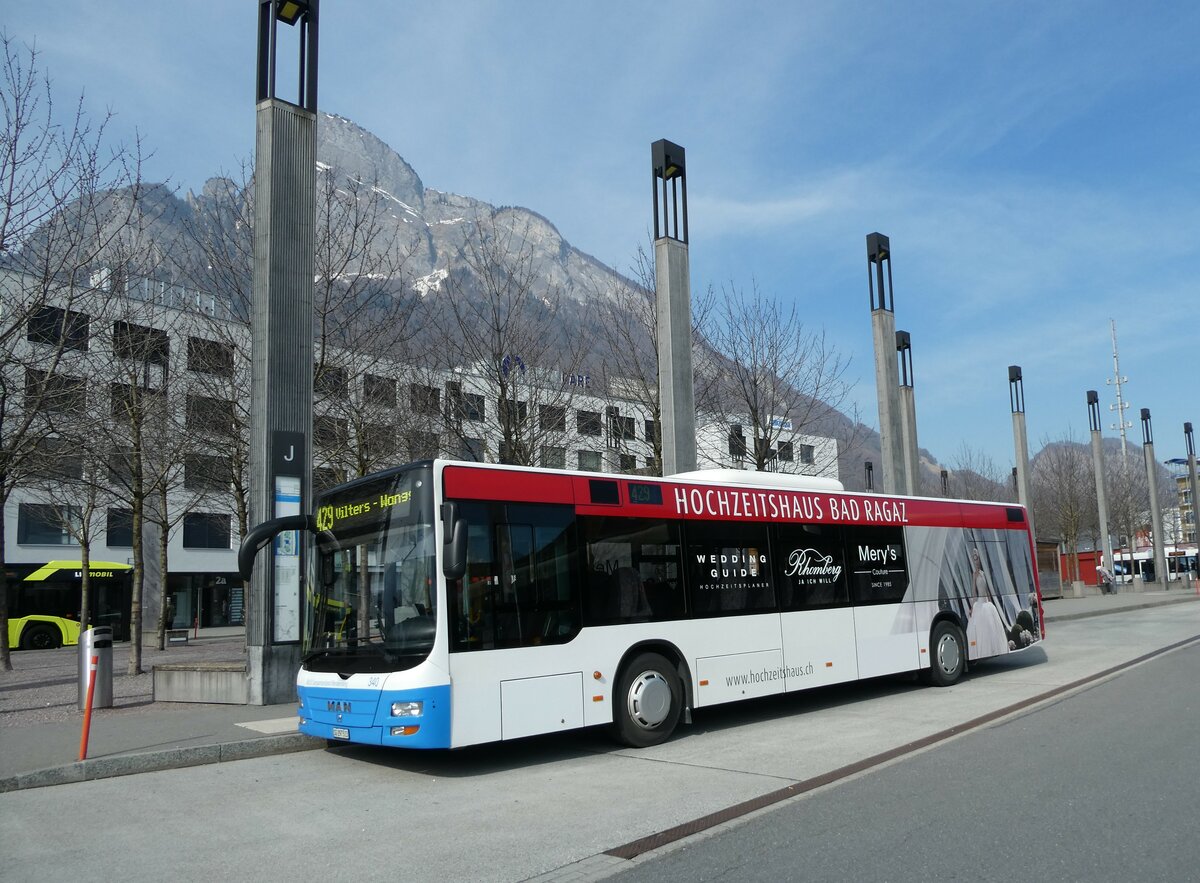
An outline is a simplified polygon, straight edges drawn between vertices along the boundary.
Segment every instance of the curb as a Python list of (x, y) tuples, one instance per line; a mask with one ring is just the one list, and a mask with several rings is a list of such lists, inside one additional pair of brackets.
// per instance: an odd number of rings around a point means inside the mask
[(0, 793), (172, 769), (181, 768), (318, 749), (326, 746), (325, 740), (297, 733), (230, 742), (91, 759), (16, 775), (0, 778)]
[(1179, 597), (1137, 604), (1124, 605), (1110, 610), (1095, 610), (1076, 613), (1064, 613), (1046, 616), (1044, 621), (1048, 622), (1075, 620), (1110, 615), (1132, 610), (1147, 609), (1197, 601), (1200, 600), (1197, 596), (1189, 595)]

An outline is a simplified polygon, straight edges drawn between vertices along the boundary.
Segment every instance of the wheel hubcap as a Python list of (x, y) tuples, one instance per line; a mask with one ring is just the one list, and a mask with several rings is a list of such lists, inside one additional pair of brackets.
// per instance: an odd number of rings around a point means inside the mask
[(959, 644), (951, 635), (947, 634), (940, 639), (937, 650), (939, 664), (944, 673), (951, 674), (956, 671), (960, 663), (961, 655)]
[(631, 684), (627, 699), (627, 706), (630, 718), (639, 726), (646, 729), (652, 729), (662, 723), (667, 717), (670, 711), (672, 699), (670, 685), (661, 673), (654, 671), (647, 671), (635, 678)]

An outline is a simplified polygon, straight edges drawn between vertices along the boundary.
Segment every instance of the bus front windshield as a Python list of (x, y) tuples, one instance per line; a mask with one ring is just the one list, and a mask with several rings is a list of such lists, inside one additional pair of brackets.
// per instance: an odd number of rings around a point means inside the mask
[(409, 467), (336, 488), (317, 500), (316, 518), (319, 531), (311, 561), (304, 647), (304, 666), (310, 670), (342, 673), (397, 671), (413, 667), (425, 659), (432, 650), (436, 628), (436, 581), (431, 472), (427, 467)]

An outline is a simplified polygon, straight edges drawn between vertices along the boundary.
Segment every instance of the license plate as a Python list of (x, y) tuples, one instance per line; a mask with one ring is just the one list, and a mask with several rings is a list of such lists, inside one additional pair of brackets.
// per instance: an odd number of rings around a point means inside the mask
[(333, 738), (349, 740), (349, 732), (348, 728), (338, 727), (333, 727), (332, 732)]

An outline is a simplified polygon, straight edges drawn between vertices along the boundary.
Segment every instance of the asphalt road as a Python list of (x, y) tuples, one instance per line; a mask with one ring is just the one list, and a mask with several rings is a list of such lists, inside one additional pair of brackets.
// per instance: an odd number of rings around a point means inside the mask
[[(596, 879), (631, 866), (614, 848), (951, 730), (1005, 707), (1028, 707), (1038, 697), (1200, 634), (1200, 604), (1187, 604), (1057, 624), (1046, 647), (980, 666), (967, 680), (949, 689), (921, 688), (910, 678), (896, 678), (698, 711), (695, 724), (664, 745), (640, 751), (616, 748), (598, 730), (447, 752), (413, 753), (354, 747), (262, 758), (0, 794), (0, 877), (15, 879), (352, 879), (457, 880)], [(1046, 709), (1000, 720), (965, 737), (948, 738), (922, 753), (730, 823), (732, 851), (723, 859), (727, 880), (754, 873), (753, 858), (779, 846), (781, 865), (762, 874), (780, 879), (899, 879), (926, 875), (933, 855), (935, 873), (966, 879), (1093, 878), (1106, 867), (1130, 869), (1093, 857), (1133, 816), (1144, 817), (1153, 857), (1176, 854), (1200, 867), (1184, 836), (1195, 824), (1179, 807), (1200, 777), (1178, 733), (1196, 723), (1195, 687), (1171, 668), (1176, 660), (1196, 671), (1196, 651), (1181, 650), (1075, 695), (1063, 694)], [(710, 841), (692, 838), (654, 854), (641, 852), (635, 873), (660, 875)], [(855, 796), (838, 809), (794, 819), (762, 841), (753, 840), (761, 825), (844, 792)], [(1098, 781), (1112, 778), (1134, 795), (1129, 814), (1114, 814)], [(1136, 879), (1166, 879), (1173, 865), (1144, 863)], [(905, 772), (911, 764), (918, 772), (882, 791), (869, 783)], [(885, 863), (857, 871), (860, 852)]]
[(701, 881), (990, 880), (1185, 881), (1200, 878), (1200, 843), (1194, 830), (1200, 807), (1200, 644), (1194, 644), (1136, 667), (1074, 695), (791, 802), (721, 832), (640, 862), (637, 868), (613, 878), (623, 883), (697, 883)]

